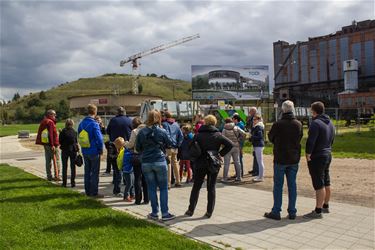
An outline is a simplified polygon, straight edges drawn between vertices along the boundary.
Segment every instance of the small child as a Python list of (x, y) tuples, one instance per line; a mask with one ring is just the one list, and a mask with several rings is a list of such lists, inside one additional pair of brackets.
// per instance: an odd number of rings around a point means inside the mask
[(187, 176), (186, 183), (188, 183), (192, 181), (192, 172), (190, 158), (189, 150), (189, 146), (193, 138), (193, 134), (191, 132), (191, 127), (188, 125), (182, 126), (183, 138), (184, 136), (183, 141), (178, 151), (179, 155), (179, 159), (180, 169), (179, 173), (180, 175), (180, 181), (182, 181), (184, 168), (184, 166), (187, 173)]
[(135, 196), (134, 191), (134, 176), (133, 167), (131, 163), (132, 156), (132, 152), (129, 150), (124, 148), (125, 144), (125, 140), (121, 137), (118, 137), (114, 142), (119, 153), (117, 159), (117, 165), (119, 170), (122, 171), (123, 175), (123, 180), (125, 184), (124, 197), (124, 201), (128, 202), (132, 202)]

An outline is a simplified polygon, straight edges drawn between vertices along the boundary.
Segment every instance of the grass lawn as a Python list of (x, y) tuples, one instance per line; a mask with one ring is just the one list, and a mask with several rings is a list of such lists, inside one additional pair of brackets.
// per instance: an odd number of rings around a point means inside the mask
[(105, 206), (100, 202), (82, 195), (69, 189), (61, 188), (57, 186), (14, 167), (1, 164), (0, 172), (0, 249), (210, 249), (210, 246), (199, 243), (173, 233), (164, 228), (141, 219), (137, 219), (125, 213), (113, 210)]
[[(23, 130), (29, 130), (31, 134), (32, 133), (36, 133), (38, 132), (39, 124), (40, 123), (36, 124), (14, 124), (4, 125), (0, 125), (0, 137), (11, 135), (17, 135), (18, 131)], [(57, 123), (57, 128), (64, 128), (65, 124), (64, 122), (59, 122), (61, 123)]]
[[(371, 159), (375, 159), (375, 131), (365, 131), (360, 133), (352, 132), (347, 132), (336, 136), (333, 146), (333, 157), (340, 158), (352, 158)], [(270, 155), (274, 154), (272, 153), (273, 147), (272, 143), (268, 142), (264, 150), (264, 154)], [(306, 132), (301, 142), (302, 146), (302, 150), (301, 154), (304, 155), (305, 153), (305, 148), (307, 135)], [(247, 153), (251, 153), (252, 147), (250, 147), (250, 143), (246, 141), (244, 151)]]

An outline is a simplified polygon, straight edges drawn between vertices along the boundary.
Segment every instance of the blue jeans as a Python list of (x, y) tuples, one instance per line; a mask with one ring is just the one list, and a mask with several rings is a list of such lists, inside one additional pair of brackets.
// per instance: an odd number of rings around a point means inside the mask
[(158, 199), (157, 194), (157, 187), (159, 187), (160, 193), (160, 205), (162, 216), (168, 215), (168, 174), (168, 169), (167, 164), (164, 160), (164, 162), (146, 163), (142, 163), (142, 169), (146, 179), (150, 202), (151, 200), (152, 214), (157, 215), (159, 211)]
[(130, 173), (123, 173), (123, 180), (125, 184), (124, 194), (124, 198), (128, 198), (128, 196), (132, 196), (133, 197), (135, 196), (134, 187), (134, 173), (132, 172)]
[(84, 155), (84, 183), (85, 191), (86, 195), (91, 196), (96, 196), (98, 193), (99, 173), (100, 165), (100, 155)]
[(295, 215), (297, 211), (295, 205), (296, 205), (297, 191), (296, 181), (296, 177), (298, 170), (298, 164), (286, 165), (279, 164), (275, 163), (274, 166), (274, 186), (273, 190), (274, 204), (272, 209), (272, 213), (276, 214), (280, 214), (281, 209), (282, 205), (282, 199), (284, 179), (284, 173), (286, 176), (288, 188), (288, 214)]

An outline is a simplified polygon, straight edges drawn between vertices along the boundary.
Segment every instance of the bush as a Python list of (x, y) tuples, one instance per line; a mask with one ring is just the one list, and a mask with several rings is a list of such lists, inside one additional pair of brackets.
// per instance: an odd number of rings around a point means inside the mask
[(28, 107), (32, 107), (36, 106), (38, 107), (43, 105), (43, 103), (38, 97), (34, 97), (28, 101), (27, 104)]

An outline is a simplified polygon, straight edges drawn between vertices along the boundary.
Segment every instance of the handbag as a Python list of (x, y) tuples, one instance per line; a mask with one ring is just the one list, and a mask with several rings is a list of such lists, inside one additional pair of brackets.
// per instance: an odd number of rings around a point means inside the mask
[(215, 174), (219, 172), (222, 164), (222, 160), (220, 156), (219, 155), (218, 151), (207, 151), (207, 160), (208, 166), (207, 164), (208, 170), (208, 172), (212, 174)]
[(79, 167), (81, 167), (83, 164), (83, 158), (81, 154), (79, 153), (78, 153), (75, 159), (75, 165)]

